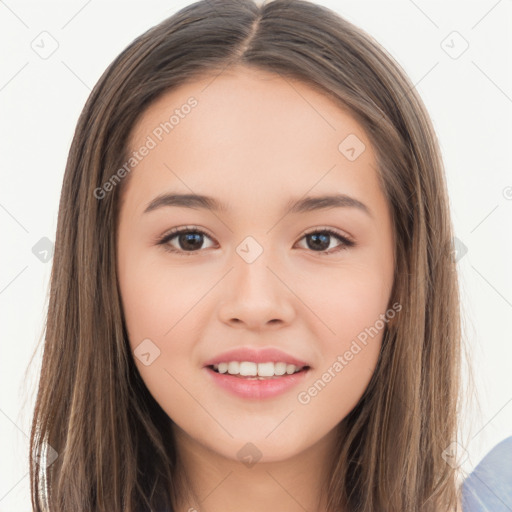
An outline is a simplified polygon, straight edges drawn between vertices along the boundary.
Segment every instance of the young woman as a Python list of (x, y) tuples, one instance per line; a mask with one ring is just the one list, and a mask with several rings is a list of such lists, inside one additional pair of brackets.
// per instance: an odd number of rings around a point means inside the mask
[(423, 103), (403, 70), (372, 38), (330, 10), (303, 0), (275, 0), (258, 6), (252, 0), (202, 0), (187, 7), (137, 38), (108, 68), (95, 87), (78, 122), (65, 173), (59, 214), (43, 362), (31, 437), (31, 486), (34, 511), (256, 511), (265, 510), (351, 512), (454, 511), (461, 493), (453, 455), (457, 440), (460, 340), (458, 285), (444, 172), (436, 136)]

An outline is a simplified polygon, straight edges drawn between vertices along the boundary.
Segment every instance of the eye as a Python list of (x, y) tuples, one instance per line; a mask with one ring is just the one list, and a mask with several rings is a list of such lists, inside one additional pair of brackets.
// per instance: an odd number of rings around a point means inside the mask
[[(165, 250), (171, 252), (189, 256), (203, 248), (204, 238), (212, 239), (207, 233), (195, 227), (186, 226), (181, 228), (175, 228), (161, 238), (156, 243), (163, 246)], [(342, 235), (331, 229), (326, 228), (305, 233), (300, 240), (307, 239), (307, 247), (313, 251), (323, 254), (330, 254), (338, 252), (354, 246), (355, 242), (347, 237)], [(329, 250), (333, 238), (340, 242), (335, 250)], [(178, 246), (177, 247), (171, 243), (175, 238)]]
[[(308, 248), (312, 248), (313, 252), (317, 252), (323, 254), (329, 254), (336, 253), (342, 250), (355, 246), (355, 242), (347, 237), (340, 234), (333, 230), (328, 228), (325, 228), (320, 230), (311, 231), (303, 235), (303, 236), (307, 241)], [(332, 240), (333, 237), (341, 243), (338, 246), (335, 250), (329, 250)]]
[[(164, 249), (170, 252), (183, 254), (188, 256), (195, 252), (199, 252), (195, 249), (201, 248), (205, 236), (211, 238), (203, 231), (196, 228), (187, 226), (187, 227), (173, 229), (157, 242), (158, 245), (162, 245)], [(177, 249), (171, 245), (171, 241), (176, 238), (179, 247)]]

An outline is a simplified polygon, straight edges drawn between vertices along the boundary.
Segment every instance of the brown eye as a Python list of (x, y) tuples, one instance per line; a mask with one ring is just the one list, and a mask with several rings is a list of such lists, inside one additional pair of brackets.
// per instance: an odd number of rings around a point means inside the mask
[[(303, 238), (307, 240), (307, 248), (315, 252), (326, 253), (331, 253), (346, 249), (355, 245), (354, 242), (334, 231), (329, 229), (325, 229), (306, 233)], [(337, 247), (333, 250), (328, 250), (332, 242), (332, 238), (336, 239), (339, 243)]]
[[(163, 237), (158, 243), (159, 245), (163, 245), (166, 250), (177, 253), (184, 253), (187, 255), (191, 255), (185, 253), (191, 253), (198, 252), (203, 246), (205, 237), (210, 238), (205, 232), (195, 228), (193, 229), (187, 227), (174, 230)], [(171, 242), (176, 238), (176, 242), (172, 246)]]

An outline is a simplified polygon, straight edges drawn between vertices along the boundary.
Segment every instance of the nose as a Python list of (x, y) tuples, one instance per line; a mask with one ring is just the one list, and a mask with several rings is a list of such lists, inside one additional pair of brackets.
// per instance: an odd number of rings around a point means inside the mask
[(281, 327), (292, 322), (295, 312), (293, 301), (295, 296), (293, 292), (293, 283), (288, 283), (289, 279), (278, 264), (268, 256), (265, 250), (255, 261), (248, 263), (237, 255), (233, 259), (233, 268), (226, 277), (222, 287), (218, 311), (220, 320), (234, 327), (256, 330)]

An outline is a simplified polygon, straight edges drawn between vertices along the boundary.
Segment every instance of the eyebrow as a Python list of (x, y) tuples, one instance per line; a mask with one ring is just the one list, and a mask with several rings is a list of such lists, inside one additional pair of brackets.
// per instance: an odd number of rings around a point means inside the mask
[[(357, 199), (344, 194), (330, 194), (332, 195), (313, 196), (302, 198), (298, 200), (294, 199), (289, 200), (283, 209), (293, 214), (303, 213), (334, 208), (355, 208), (363, 212), (369, 216), (374, 217), (369, 207)], [(226, 212), (229, 210), (226, 204), (210, 196), (195, 194), (164, 193), (156, 197), (148, 204), (143, 213), (145, 214), (163, 207), (182, 207), (194, 209), (204, 209), (219, 212)]]

